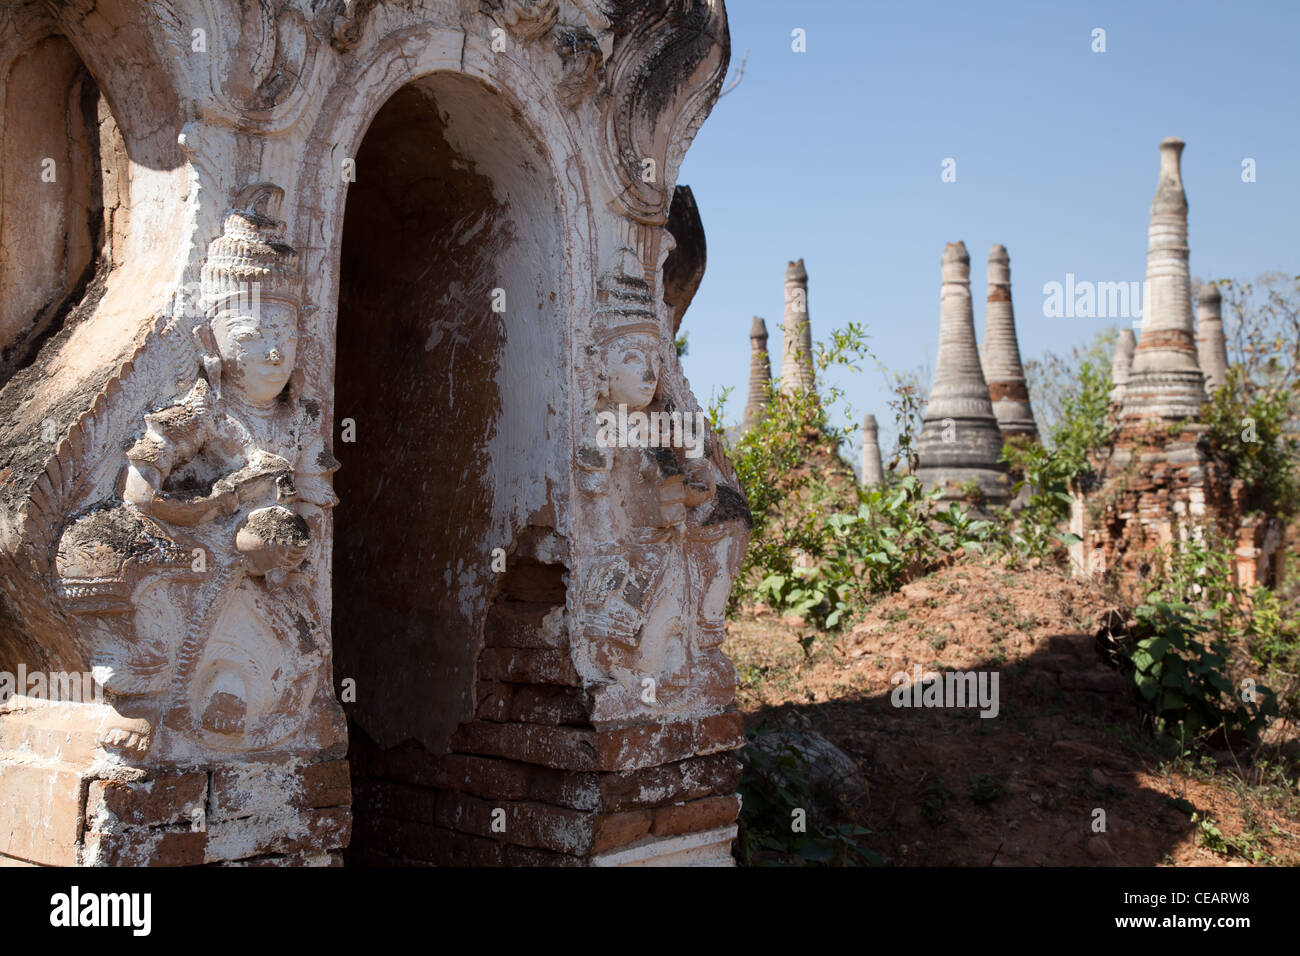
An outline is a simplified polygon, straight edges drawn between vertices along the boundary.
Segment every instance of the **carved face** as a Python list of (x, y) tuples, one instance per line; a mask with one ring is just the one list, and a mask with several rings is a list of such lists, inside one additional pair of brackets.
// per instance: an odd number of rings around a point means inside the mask
[(655, 340), (648, 336), (634, 336), (620, 341), (610, 348), (608, 354), (609, 402), (614, 405), (626, 405), (629, 410), (639, 410), (648, 406), (653, 399), (657, 389), (659, 359)]
[(222, 379), (242, 391), (246, 399), (255, 404), (265, 404), (276, 398), (285, 387), (294, 368), (297, 346), (297, 309), (290, 303), (263, 298), (256, 309), (241, 309), (224, 311), (212, 320), (212, 328), (222, 362)]

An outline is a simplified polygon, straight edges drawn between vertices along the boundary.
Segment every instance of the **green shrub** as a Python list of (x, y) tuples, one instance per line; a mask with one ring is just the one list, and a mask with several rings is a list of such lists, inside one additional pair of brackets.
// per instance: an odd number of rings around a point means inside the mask
[(1262, 682), (1256, 688), (1256, 702), (1242, 701), (1229, 670), (1247, 662), (1231, 658), (1233, 644), (1247, 654), (1258, 639), (1257, 628), (1270, 628), (1268, 589), (1259, 589), (1255, 605), (1236, 583), (1232, 541), (1203, 532), (1158, 551), (1146, 599), (1135, 611), (1137, 639), (1126, 647), (1136, 685), (1156, 718), (1158, 728), (1172, 736), (1197, 738), (1221, 729), (1230, 736), (1256, 737), (1268, 718), (1279, 713), (1276, 695)]
[(1288, 515), (1294, 512), (1300, 499), (1300, 484), (1297, 480), (1296, 463), (1300, 458), (1300, 440), (1287, 430), (1292, 414), (1293, 397), (1289, 392), (1251, 389), (1242, 366), (1229, 367), (1226, 385), (1215, 390), (1210, 402), (1203, 406), (1201, 420), (1210, 427), (1208, 437), (1212, 453), (1229, 467), (1233, 476), (1246, 483), (1248, 507), (1268, 513)]
[(1072, 477), (1063, 455), (1050, 451), (1037, 442), (1009, 442), (1004, 446), (1001, 461), (1008, 463), (1014, 475), (1020, 476), (1013, 484), (1012, 495), (1019, 495), (1023, 489), (1029, 488), (1028, 498), (1009, 534), (1010, 544), (1025, 556), (1042, 558), (1061, 546), (1078, 542), (1078, 537), (1060, 531), (1060, 524), (1069, 518), (1071, 502), (1069, 483)]
[(1256, 685), (1254, 701), (1244, 701), (1238, 695), (1228, 671), (1230, 650), (1222, 640), (1212, 636), (1207, 621), (1213, 620), (1213, 612), (1199, 612), (1189, 605), (1150, 599), (1135, 611), (1137, 639), (1127, 648), (1135, 685), (1155, 716), (1157, 731), (1177, 738), (1203, 738), (1220, 729), (1230, 739), (1241, 735), (1255, 739), (1269, 717), (1277, 714), (1276, 696), (1265, 685)]
[(795, 567), (791, 572), (768, 575), (757, 587), (756, 595), (772, 608), (804, 618), (825, 629), (835, 629), (846, 608), (844, 583), (835, 581), (822, 567)]
[(1079, 480), (1092, 471), (1088, 458), (1089, 454), (1105, 445), (1109, 438), (1111, 430), (1109, 418), (1111, 392), (1113, 385), (1109, 371), (1100, 362), (1086, 361), (1079, 366), (1077, 388), (1063, 398), (1061, 421), (1052, 434), (1053, 451), (1057, 461), (1054, 468), (1068, 484)]
[[(796, 557), (801, 553), (815, 560), (823, 555), (827, 543), (826, 516), (841, 498), (811, 469), (804, 467), (814, 449), (833, 461), (839, 446), (849, 437), (849, 428), (835, 426), (830, 413), (842, 397), (841, 390), (831, 387), (783, 393), (774, 382), (770, 389), (764, 415), (755, 425), (727, 444), (726, 450), (747, 497), (754, 522), (749, 545), (732, 594), (733, 604), (743, 600), (766, 600), (757, 590), (774, 575), (786, 580), (768, 582), (764, 594), (779, 598), (799, 589)], [(857, 371), (856, 361), (867, 352), (863, 327), (852, 323), (844, 329), (832, 331), (829, 347), (819, 342), (814, 360), (822, 382), (828, 370), (839, 365)], [(728, 391), (708, 411), (715, 434), (724, 434), (723, 412)], [(807, 595), (799, 595), (791, 600), (802, 602)], [(851, 476), (851, 470), (844, 466), (844, 476)], [(789, 604), (774, 604), (788, 610)]]
[(826, 557), (822, 565), (827, 577), (841, 585), (847, 603), (859, 607), (900, 588), (904, 584), (934, 569), (940, 562), (960, 551), (981, 552), (992, 537), (992, 524), (986, 520), (975, 518), (971, 510), (953, 501), (947, 509), (938, 508), (939, 490), (923, 493), (920, 480), (908, 474), (882, 486), (857, 490), (860, 503), (856, 512), (839, 512), (826, 517), (829, 539)]

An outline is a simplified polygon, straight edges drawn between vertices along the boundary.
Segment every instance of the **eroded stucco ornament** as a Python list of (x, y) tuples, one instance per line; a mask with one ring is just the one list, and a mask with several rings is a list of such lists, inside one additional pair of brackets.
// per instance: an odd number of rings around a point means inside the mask
[(314, 21), (318, 35), (328, 39), (334, 49), (340, 52), (347, 52), (353, 49), (360, 40), (366, 16), (379, 0), (317, 0), (313, 4), (315, 11)]
[(160, 723), (218, 751), (251, 751), (271, 746), (294, 733), (315, 690), (323, 659), (323, 619), (310, 584), (320, 562), (320, 515), (336, 504), (328, 476), (337, 468), (320, 425), (319, 402), (304, 397), (299, 335), (301, 284), (296, 253), (282, 238), (283, 224), (273, 217), (283, 193), (270, 183), (242, 190), (202, 268), (204, 320), (196, 329), (202, 372), (177, 399), (146, 415), (144, 433), (127, 449), (122, 501), (77, 520), (61, 537), (57, 570), (69, 611), (94, 620), (98, 645), (91, 655), (96, 673), (126, 719), (111, 727), (104, 744), (141, 753), (149, 748)]
[[(589, 131), (589, 153), (613, 218), (597, 286), (597, 304), (590, 328), (580, 330), (577, 376), (582, 397), (575, 471), (582, 541), (576, 561), (575, 664), (593, 686), (591, 718), (595, 723), (671, 719), (718, 713), (732, 701), (737, 673), (720, 651), (727, 598), (740, 564), (752, 519), (731, 469), (705, 429), (702, 448), (601, 448), (595, 438), (597, 416), (622, 403), (630, 411), (691, 417), (700, 413), (672, 349), (671, 316), (662, 302), (664, 263), (676, 242), (666, 227), (673, 184), (686, 144), (717, 95), (725, 73), (725, 15), (720, 4), (672, 1), (636, 7), (601, 7), (611, 20), (608, 30), (590, 21), (583, 26), (604, 52), (590, 82), (579, 82), (578, 59), (565, 61), (574, 90), (590, 90), (603, 118)], [(570, 109), (583, 97), (567, 97)], [(562, 8), (558, 23), (569, 23)]]
[[(212, 52), (204, 58), (209, 63), (211, 89), (217, 110), (231, 120), (238, 117), (241, 124), (252, 121), (265, 125), (278, 125), (279, 119), (292, 117), (302, 104), (317, 69), (320, 45), (307, 12), (290, 0), (270, 0), (232, 5), (212, 0), (203, 0), (202, 7), (209, 35), (228, 34), (238, 38), (233, 44), (214, 44)], [(330, 17), (329, 31), (333, 31), (334, 16)]]

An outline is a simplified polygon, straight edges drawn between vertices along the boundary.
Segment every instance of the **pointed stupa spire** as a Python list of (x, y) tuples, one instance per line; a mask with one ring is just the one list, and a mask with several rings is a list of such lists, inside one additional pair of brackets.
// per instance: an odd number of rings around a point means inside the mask
[(861, 483), (865, 488), (883, 484), (884, 478), (882, 458), (879, 443), (877, 418), (872, 414), (866, 414), (862, 426)]
[(1226, 384), (1228, 361), (1226, 341), (1221, 314), (1221, 294), (1216, 283), (1211, 282), (1201, 285), (1198, 295), (1197, 322), (1197, 345), (1198, 361), (1205, 378), (1206, 395), (1212, 394), (1214, 390)]
[(748, 397), (741, 429), (747, 430), (760, 421), (770, 399), (771, 375), (770, 361), (767, 348), (768, 334), (764, 320), (760, 317), (754, 316), (750, 333), (751, 359)]
[(986, 321), (982, 365), (995, 415), (1004, 439), (1017, 434), (1037, 438), (1037, 431), (1018, 346), (1011, 295), (1009, 256), (1004, 246), (994, 243), (988, 256)]
[(783, 348), (781, 386), (783, 393), (792, 394), (799, 389), (812, 389), (815, 385), (812, 358), (812, 340), (808, 304), (807, 274), (802, 259), (789, 263), (785, 275), (785, 304), (782, 340)]
[(1187, 221), (1188, 206), (1181, 177), (1180, 162), (1184, 144), (1179, 138), (1167, 138), (1160, 143), (1161, 163), (1157, 188), (1150, 212), (1148, 252), (1141, 330), (1125, 392), (1122, 418), (1129, 421), (1161, 420), (1175, 421), (1194, 416), (1204, 398), (1204, 379), (1198, 364), (1190, 294), (1189, 257)]
[(1110, 397), (1111, 405), (1122, 406), (1128, 381), (1130, 376), (1136, 344), (1135, 336), (1131, 328), (1124, 328), (1119, 331), (1113, 353), (1111, 374), (1113, 386)]
[(935, 373), (918, 443), (918, 475), (926, 489), (944, 488), (946, 497), (963, 497), (965, 485), (973, 481), (987, 500), (998, 505), (1008, 501), (1009, 487), (1005, 466), (999, 463), (1002, 439), (980, 363), (976, 341), (969, 280), (970, 260), (963, 242), (947, 244), (942, 260), (941, 322)]

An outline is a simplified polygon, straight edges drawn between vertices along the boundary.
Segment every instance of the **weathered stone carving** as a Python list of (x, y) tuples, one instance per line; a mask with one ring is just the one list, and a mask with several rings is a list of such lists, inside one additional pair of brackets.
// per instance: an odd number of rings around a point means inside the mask
[[(272, 128), (293, 121), (312, 85), (311, 75), (318, 67), (319, 43), (307, 16), (293, 0), (270, 0), (232, 5), (216, 0), (202, 0), (208, 36), (212, 38), (213, 48), (206, 61), (210, 63), (212, 92), (215, 104), (230, 122), (258, 122)], [(347, 22), (347, 13), (334, 12), (330, 19), (331, 36), (338, 17)], [(230, 46), (217, 41), (221, 33), (228, 33), (236, 39)]]
[(484, 4), (508, 30), (525, 40), (532, 40), (544, 35), (552, 28), (558, 14), (558, 3), (554, 0), (492, 0)]
[(671, 249), (663, 263), (663, 299), (672, 311), (672, 334), (676, 337), (680, 330), (684, 315), (703, 279), (707, 262), (707, 246), (704, 228), (693, 193), (688, 186), (679, 185), (675, 187), (666, 228), (666, 238), (671, 240)]
[(576, 108), (580, 102), (599, 88), (601, 81), (603, 54), (598, 40), (584, 29), (578, 27), (557, 30), (555, 34), (555, 47), (562, 60), (562, 76), (558, 85), (563, 101), (571, 108)]
[[(318, 403), (301, 401), (302, 371), (297, 368), (301, 279), (294, 250), (282, 240), (282, 223), (272, 217), (283, 195), (277, 186), (262, 183), (244, 191), (204, 263), (202, 289), (207, 321), (196, 329), (204, 372), (179, 400), (145, 416), (145, 433), (128, 451), (122, 505), (81, 518), (62, 535), (58, 564), (63, 593), (75, 614), (112, 616), (106, 645), (92, 654), (107, 691), (129, 698), (151, 698), (127, 730), (112, 726), (107, 743), (145, 752), (160, 719), (179, 732), (219, 750), (256, 750), (279, 742), (295, 731), (318, 678), (323, 621), (309, 588), (294, 585), (310, 579), (309, 542), (321, 511), (336, 504), (327, 477), (336, 467), (320, 427)], [(135, 605), (134, 617), (120, 618)]]
[(313, 4), (318, 35), (327, 39), (338, 52), (345, 53), (353, 49), (359, 43), (366, 16), (369, 12), (380, 0), (327, 0)]
[[(657, 0), (644, 4), (628, 4), (609, 9), (608, 17), (614, 36), (626, 38), (622, 44), (615, 43), (604, 64), (613, 108), (608, 114), (605, 148), (599, 155), (616, 161), (602, 166), (609, 175), (608, 186), (618, 209), (635, 221), (660, 225), (665, 220), (671, 192), (666, 188), (675, 178), (685, 147), (714, 101), (725, 77), (729, 52), (722, 4), (707, 0)], [(679, 97), (679, 91), (685, 91), (672, 127), (658, 121), (662, 103)], [(581, 4), (588, 17), (599, 15), (602, 5), (586, 0)]]
[[(724, 485), (722, 473), (706, 455), (702, 413), (684, 414), (660, 385), (662, 329), (647, 282), (637, 274), (639, 260), (633, 250), (624, 246), (600, 284), (606, 299), (599, 311), (589, 354), (594, 358), (593, 418), (614, 417), (619, 427), (587, 442), (578, 454), (588, 494), (606, 496), (613, 512), (609, 535), (588, 571), (580, 592), (587, 619), (586, 635), (592, 642), (591, 661), (607, 683), (598, 700), (596, 713), (611, 716), (646, 703), (674, 707), (696, 707), (701, 693), (726, 704), (735, 674), (720, 652), (730, 582), (740, 565), (746, 533), (736, 523), (748, 523), (748, 512), (738, 492)], [(642, 424), (623, 424), (638, 413), (647, 417)], [(643, 692), (653, 686), (650, 701)]]

